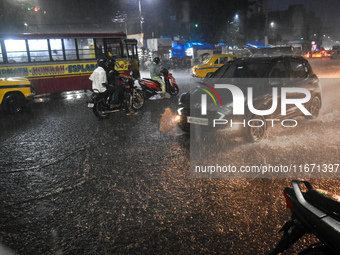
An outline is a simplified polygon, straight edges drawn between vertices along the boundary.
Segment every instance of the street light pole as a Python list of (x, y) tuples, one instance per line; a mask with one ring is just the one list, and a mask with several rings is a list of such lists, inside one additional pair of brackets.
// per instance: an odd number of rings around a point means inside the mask
[(140, 42), (143, 48), (144, 45), (144, 38), (143, 29), (143, 25), (144, 19), (142, 15), (142, 9), (141, 0), (139, 0), (139, 9), (140, 21), (140, 25), (141, 31), (140, 36), (141, 40), (140, 38)]
[(141, 0), (139, 0), (139, 8), (140, 20), (141, 34), (143, 34), (143, 22), (142, 11)]

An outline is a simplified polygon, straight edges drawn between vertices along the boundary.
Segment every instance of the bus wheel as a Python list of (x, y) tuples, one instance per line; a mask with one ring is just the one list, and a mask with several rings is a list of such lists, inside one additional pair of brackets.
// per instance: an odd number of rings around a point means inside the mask
[(7, 96), (5, 100), (5, 107), (7, 112), (11, 114), (15, 114), (21, 112), (23, 109), (25, 105), (25, 100), (22, 95), (18, 94), (11, 94)]

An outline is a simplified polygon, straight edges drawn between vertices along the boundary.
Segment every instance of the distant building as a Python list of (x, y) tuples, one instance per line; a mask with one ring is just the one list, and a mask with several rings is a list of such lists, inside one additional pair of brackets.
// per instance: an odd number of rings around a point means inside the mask
[(297, 45), (301, 45), (303, 51), (310, 50), (312, 42), (316, 42), (317, 46), (321, 44), (322, 36), (322, 23), (320, 18), (316, 17), (315, 12), (307, 12), (307, 11), (304, 5), (293, 5), (289, 6), (288, 10), (280, 11), (274, 11), (268, 12), (268, 43), (274, 45), (290, 45), (294, 44)]

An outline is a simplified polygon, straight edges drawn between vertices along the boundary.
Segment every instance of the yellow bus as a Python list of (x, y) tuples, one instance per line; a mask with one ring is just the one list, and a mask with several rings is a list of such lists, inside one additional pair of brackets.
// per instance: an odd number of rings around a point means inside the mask
[(137, 48), (137, 40), (133, 39), (127, 39), (126, 34), (122, 33), (84, 33), (82, 34), (70, 33), (64, 34), (4, 34), (0, 35), (0, 78), (11, 77), (25, 77), (30, 81), (37, 94), (41, 94), (68, 91), (91, 89), (91, 82), (88, 78), (97, 66), (96, 60), (100, 57), (107, 57), (111, 56), (116, 59), (116, 70), (122, 73), (129, 74), (132, 70), (135, 75), (139, 75), (139, 66)]

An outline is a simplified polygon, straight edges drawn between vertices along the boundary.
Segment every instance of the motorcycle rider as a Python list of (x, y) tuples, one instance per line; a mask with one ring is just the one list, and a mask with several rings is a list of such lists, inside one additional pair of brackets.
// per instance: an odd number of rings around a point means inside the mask
[(92, 82), (92, 87), (93, 91), (98, 91), (103, 97), (107, 96), (107, 93), (112, 93), (113, 89), (114, 88), (106, 85), (108, 85), (107, 74), (106, 76), (107, 60), (104, 58), (99, 58), (97, 61), (98, 66), (93, 72), (89, 78)]
[(107, 77), (109, 86), (113, 86), (113, 93), (110, 97), (110, 108), (114, 108), (116, 102), (123, 102), (124, 107), (127, 115), (132, 115), (130, 114), (134, 113), (130, 108), (128, 104), (127, 100), (124, 100), (124, 87), (123, 89), (124, 83), (123, 85), (119, 85), (117, 81), (119, 77), (121, 77), (127, 79), (133, 79), (130, 77), (120, 73), (116, 70), (115, 69), (116, 60), (112, 57), (108, 59), (107, 64)]
[(151, 79), (156, 81), (160, 83), (161, 85), (162, 94), (161, 96), (162, 98), (166, 98), (165, 93), (165, 84), (162, 79), (161, 77), (162, 75), (160, 71), (159, 62), (160, 64), (160, 59), (159, 57), (155, 57), (150, 67), (150, 75)]

